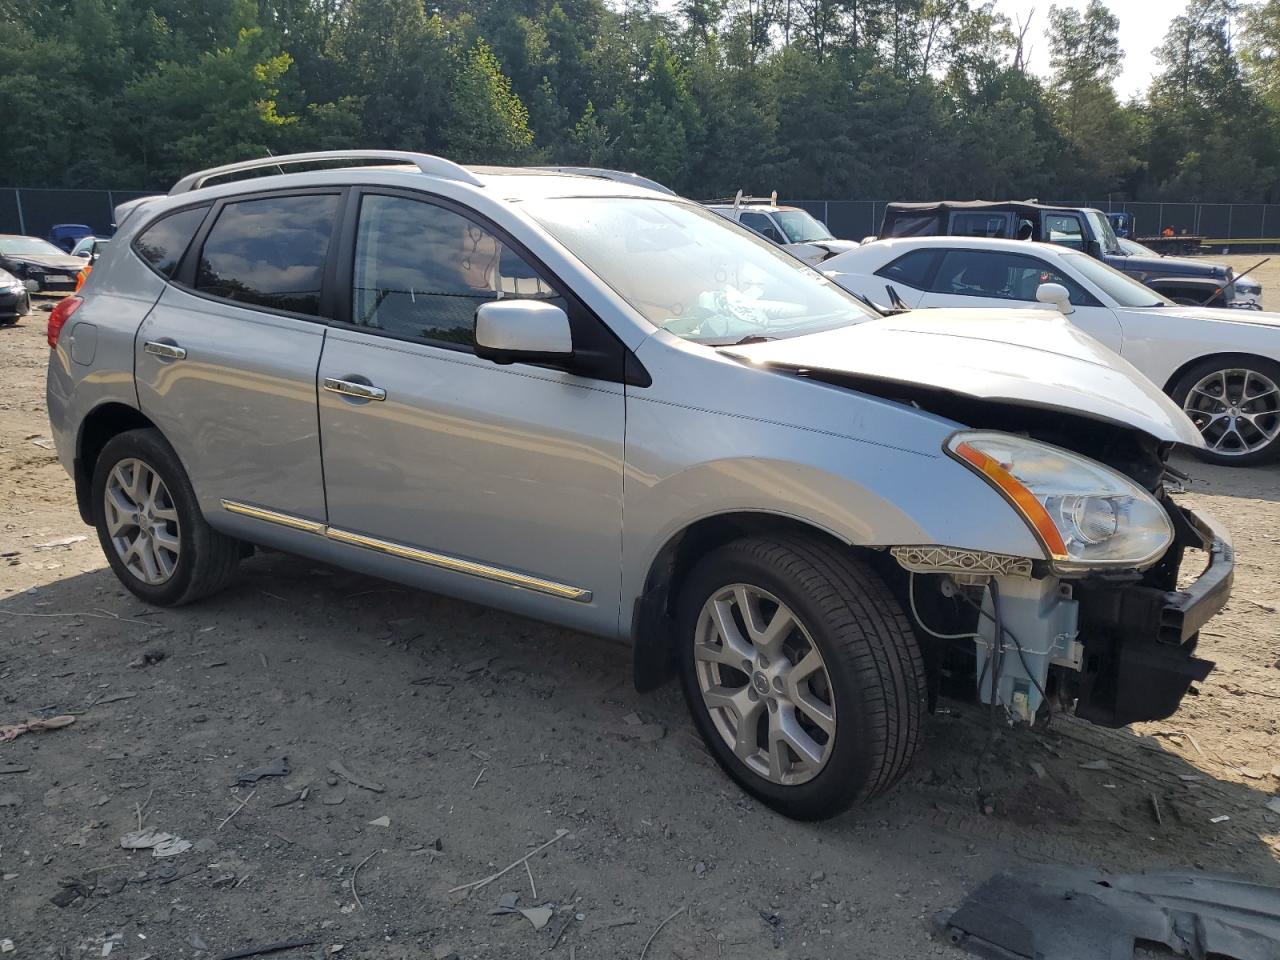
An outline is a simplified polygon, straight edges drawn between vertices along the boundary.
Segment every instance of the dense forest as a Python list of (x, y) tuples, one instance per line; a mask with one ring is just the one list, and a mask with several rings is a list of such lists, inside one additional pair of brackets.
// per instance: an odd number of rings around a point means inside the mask
[[(739, 187), (811, 198), (1105, 197), (1197, 201), (1280, 201), (1280, 0), (1191, 0), (1158, 45), (1160, 72), (1144, 96), (1123, 104), (1112, 87), (1122, 63), (1115, 16), (1101, 0), (1082, 10), (1044, 5), (1029, 30), (973, 0), (361, 0), (0, 0), (0, 186), (163, 188), (191, 169), (272, 152), (357, 146), (411, 148), (475, 163), (586, 163), (638, 171), (697, 198), (730, 194)], [(1024, 46), (1046, 28), (1050, 71), (1044, 79), (1027, 70)]]

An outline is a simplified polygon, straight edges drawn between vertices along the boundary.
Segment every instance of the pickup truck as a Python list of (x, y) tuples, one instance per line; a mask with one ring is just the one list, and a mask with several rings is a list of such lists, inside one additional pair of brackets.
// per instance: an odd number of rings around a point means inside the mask
[(1231, 266), (1202, 259), (1134, 255), (1122, 248), (1105, 214), (1095, 209), (1045, 205), (1035, 201), (1015, 202), (968, 201), (962, 202), (888, 203), (878, 239), (940, 235), (1036, 240), (1079, 249), (1134, 278), (1177, 304), (1261, 309), (1261, 288), (1256, 284), (1238, 285)]

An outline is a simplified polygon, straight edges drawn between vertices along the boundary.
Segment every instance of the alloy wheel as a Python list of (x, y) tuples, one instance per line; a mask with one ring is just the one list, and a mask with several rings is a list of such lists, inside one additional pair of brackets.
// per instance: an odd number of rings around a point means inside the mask
[(108, 477), (104, 493), (105, 520), (109, 537), (123, 565), (137, 578), (150, 585), (161, 585), (170, 579), (177, 567), (181, 549), (178, 514), (170, 493), (158, 473), (141, 460), (130, 458), (117, 463)]
[(732, 584), (713, 593), (700, 611), (695, 634), (694, 658), (699, 689), (716, 730), (742, 763), (769, 782), (791, 786), (811, 781), (823, 769), (832, 751), (836, 730), (835, 703), (828, 669), (814, 641), (792, 610), (771, 594), (753, 585)]
[(1280, 436), (1280, 386), (1269, 377), (1252, 370), (1241, 368), (1228, 368), (1210, 373), (1191, 387), (1184, 401), (1184, 410), (1200, 431), (1209, 451), (1224, 456), (1241, 456), (1261, 450)]

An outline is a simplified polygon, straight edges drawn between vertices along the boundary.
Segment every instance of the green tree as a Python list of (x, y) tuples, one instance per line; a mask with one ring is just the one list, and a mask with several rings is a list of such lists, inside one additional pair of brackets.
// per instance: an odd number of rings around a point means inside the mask
[(468, 53), (452, 84), (449, 117), (444, 130), (444, 140), (452, 158), (464, 162), (517, 163), (526, 158), (534, 138), (528, 126), (528, 111), (512, 89), (510, 80), (503, 74), (493, 53), (483, 41), (477, 41)]

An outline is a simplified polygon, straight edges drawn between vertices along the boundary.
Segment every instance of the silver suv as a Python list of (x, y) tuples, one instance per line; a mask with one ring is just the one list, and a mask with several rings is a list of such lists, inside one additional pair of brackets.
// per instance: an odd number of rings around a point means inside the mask
[[(48, 409), (61, 460), (114, 571), (131, 592), (153, 605), (185, 604), (223, 589), (258, 544), (631, 643), (636, 684), (643, 691), (678, 675), (699, 730), (722, 767), (749, 792), (791, 817), (822, 818), (886, 789), (909, 767), (942, 676), (968, 672), (980, 698), (1006, 719), (1032, 721), (1056, 704), (1107, 726), (1166, 716), (1212, 665), (1193, 656), (1198, 628), (1227, 601), (1232, 549), (1209, 521), (1173, 504), (1164, 491), (1165, 460), (1175, 443), (1199, 444), (1199, 433), (1157, 388), (1054, 312), (933, 310), (882, 317), (774, 245), (694, 203), (614, 180), (523, 169), (470, 169), (424, 154), (356, 151), (271, 158), (192, 174), (164, 197), (131, 204), (80, 296), (64, 299), (49, 318)], [(1205, 548), (1211, 562), (1189, 589), (1176, 590), (1183, 549)]]

